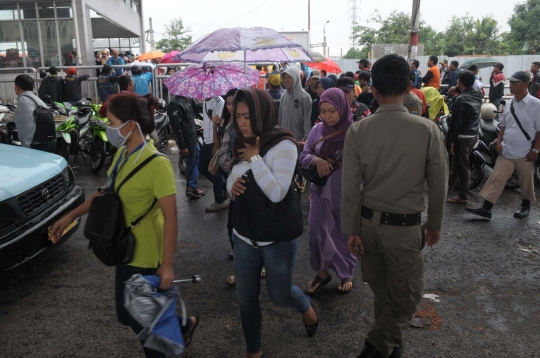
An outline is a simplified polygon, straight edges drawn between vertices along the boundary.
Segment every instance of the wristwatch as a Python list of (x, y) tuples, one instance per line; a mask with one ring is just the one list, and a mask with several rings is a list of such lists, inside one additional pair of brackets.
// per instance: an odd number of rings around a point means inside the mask
[(540, 150), (537, 150), (533, 148), (531, 150), (537, 154), (537, 156), (540, 152)]
[(252, 157), (248, 160), (248, 163), (251, 164), (261, 159), (262, 157), (260, 155), (256, 155)]

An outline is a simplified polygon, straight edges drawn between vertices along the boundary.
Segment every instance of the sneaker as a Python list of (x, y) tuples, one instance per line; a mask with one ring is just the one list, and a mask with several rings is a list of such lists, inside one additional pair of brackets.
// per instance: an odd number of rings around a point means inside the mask
[(205, 211), (208, 212), (215, 212), (221, 210), (222, 210), (228, 207), (228, 203), (226, 202), (220, 203), (214, 202), (209, 206), (205, 208)]
[(193, 189), (195, 188), (188, 187), (186, 190), (186, 195), (192, 196), (192, 197), (196, 198), (200, 198), (205, 195), (200, 191), (197, 189)]

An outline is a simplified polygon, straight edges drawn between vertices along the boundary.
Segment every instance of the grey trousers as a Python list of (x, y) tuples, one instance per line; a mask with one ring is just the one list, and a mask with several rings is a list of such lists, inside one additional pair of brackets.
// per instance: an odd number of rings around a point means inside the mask
[(463, 200), (468, 200), (471, 170), (469, 161), (469, 157), (475, 145), (478, 140), (478, 136), (471, 138), (458, 138), (456, 142), (454, 142), (454, 153), (450, 175), (448, 189), (450, 194), (459, 178), (460, 184), (460, 198)]

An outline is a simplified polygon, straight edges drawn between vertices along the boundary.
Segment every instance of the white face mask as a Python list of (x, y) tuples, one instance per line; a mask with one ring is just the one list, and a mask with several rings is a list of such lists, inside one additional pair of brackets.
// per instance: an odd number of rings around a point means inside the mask
[(133, 132), (129, 132), (127, 136), (123, 136), (120, 131), (120, 129), (130, 122), (128, 121), (121, 126), (116, 128), (110, 126), (106, 128), (106, 132), (108, 139), (111, 144), (117, 148), (119, 148), (123, 146), (132, 133)]

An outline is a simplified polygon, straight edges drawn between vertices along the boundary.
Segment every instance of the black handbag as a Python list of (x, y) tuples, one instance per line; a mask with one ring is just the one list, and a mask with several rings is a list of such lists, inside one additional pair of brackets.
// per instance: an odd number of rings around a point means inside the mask
[[(326, 176), (320, 176), (317, 169), (316, 165), (306, 169), (301, 167), (301, 172), (303, 177), (310, 182), (320, 187), (324, 187), (326, 185), (328, 178), (331, 173)], [(340, 130), (329, 135), (321, 138), (315, 142), (313, 146), (313, 150), (314, 150), (318, 143), (342, 133), (349, 129), (347, 128)], [(319, 158), (323, 159), (327, 161), (336, 169), (337, 162), (323, 155), (318, 154), (312, 151), (312, 154)]]
[(236, 230), (238, 234), (251, 240), (254, 247), (257, 247), (256, 241), (264, 242), (283, 241), (288, 241), (293, 240), (301, 236), (303, 232), (303, 218), (300, 206), (299, 198), (295, 190), (294, 179), (284, 199), (278, 203), (271, 202), (256, 182), (251, 170), (249, 170), (241, 177), (246, 181), (244, 184), (246, 188), (244, 194), (235, 197), (234, 202), (234, 208), (231, 213), (231, 219), (232, 227)]
[[(531, 148), (534, 148), (535, 142), (535, 140), (530, 141), (532, 139), (529, 134), (525, 131), (515, 112), (513, 105), (513, 100), (510, 107), (510, 111), (515, 120), (518, 125), (518, 126), (528, 141), (531, 142)], [(536, 160), (535, 165), (540, 166), (540, 155), (539, 155)]]
[(89, 246), (97, 258), (103, 263), (108, 266), (113, 266), (130, 263), (132, 259), (135, 247), (135, 240), (132, 230), (138, 226), (140, 222), (156, 204), (157, 199), (154, 200), (150, 208), (143, 214), (130, 223), (127, 228), (125, 224), (125, 218), (122, 207), (122, 203), (118, 194), (123, 185), (152, 160), (158, 156), (164, 156), (161, 154), (155, 153), (131, 171), (114, 191), (114, 185), (110, 188), (99, 188), (98, 190), (102, 195), (96, 197), (92, 200), (84, 230), (84, 235), (89, 241)]

